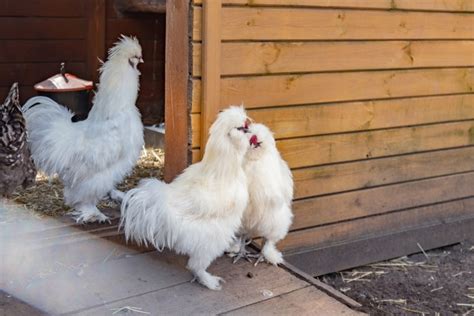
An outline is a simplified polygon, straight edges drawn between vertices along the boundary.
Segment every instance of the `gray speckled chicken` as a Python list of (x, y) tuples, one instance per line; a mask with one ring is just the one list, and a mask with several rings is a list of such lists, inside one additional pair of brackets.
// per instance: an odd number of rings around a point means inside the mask
[(36, 169), (30, 155), (30, 151), (27, 142), (27, 134), (24, 119), (19, 101), (19, 96), (18, 83), (14, 83), (4, 103), (0, 105), (0, 196), (8, 197), (20, 185), (26, 187), (34, 183), (36, 174)]

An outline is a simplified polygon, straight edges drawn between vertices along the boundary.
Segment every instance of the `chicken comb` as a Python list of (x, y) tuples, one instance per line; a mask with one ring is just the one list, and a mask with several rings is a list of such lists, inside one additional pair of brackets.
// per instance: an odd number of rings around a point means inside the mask
[(249, 126), (252, 122), (248, 117), (244, 123), (244, 128), (247, 129), (249, 128)]
[(250, 139), (250, 144), (253, 145), (257, 145), (258, 143), (258, 139), (256, 135), (252, 135)]

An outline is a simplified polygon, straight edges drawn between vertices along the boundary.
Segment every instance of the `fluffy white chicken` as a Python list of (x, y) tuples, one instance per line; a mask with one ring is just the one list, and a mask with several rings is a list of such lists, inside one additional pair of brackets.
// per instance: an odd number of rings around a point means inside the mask
[(71, 119), (74, 114), (65, 107), (46, 97), (35, 97), (28, 100), (23, 109), (29, 135), (28, 139), (35, 164), (49, 175), (57, 174), (64, 184), (65, 203), (75, 209), (73, 213), (77, 222), (105, 221), (109, 219), (95, 207), (100, 200), (109, 193), (113, 198), (120, 199), (123, 194), (114, 187), (131, 171), (138, 159), (143, 143), (143, 127), (138, 110), (135, 105), (139, 88), (139, 75), (138, 64), (143, 62), (141, 46), (136, 38), (122, 36), (118, 42), (109, 50), (108, 59), (100, 68), (100, 85), (93, 101), (93, 106), (86, 120), (73, 123)]
[(291, 206), (293, 195), (293, 182), (291, 172), (287, 164), (281, 157), (276, 147), (275, 140), (271, 131), (264, 124), (251, 124), (249, 128), (251, 147), (246, 154), (244, 162), (244, 169), (248, 180), (249, 203), (244, 213), (240, 230), (241, 238), (235, 242), (229, 251), (235, 258), (234, 262), (240, 258), (252, 256), (245, 249), (247, 237), (258, 236), (265, 238), (265, 243), (255, 264), (265, 260), (274, 265), (278, 265), (283, 262), (282, 254), (276, 249), (276, 243), (285, 237), (292, 222), (293, 216)]
[(225, 249), (230, 246), (240, 225), (242, 215), (248, 201), (248, 194), (245, 175), (242, 166), (244, 156), (249, 146), (249, 140), (246, 135), (248, 120), (244, 109), (240, 107), (230, 107), (219, 114), (217, 119), (210, 128), (210, 134), (202, 161), (190, 166), (170, 184), (153, 179), (142, 180), (138, 187), (127, 192), (122, 202), (122, 218), (120, 226), (124, 228), (126, 239), (146, 244), (150, 243), (159, 250), (165, 247), (189, 256), (187, 267), (201, 284), (212, 290), (220, 290), (222, 278), (211, 275), (206, 270), (213, 260), (224, 253)]

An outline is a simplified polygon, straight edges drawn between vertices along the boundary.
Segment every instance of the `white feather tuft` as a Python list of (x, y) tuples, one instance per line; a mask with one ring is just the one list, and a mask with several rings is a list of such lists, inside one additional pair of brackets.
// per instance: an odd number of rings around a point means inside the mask
[(245, 175), (242, 168), (243, 158), (249, 146), (249, 141), (243, 131), (237, 129), (245, 124), (247, 117), (242, 107), (233, 107), (220, 113), (212, 127), (203, 160), (189, 167), (169, 185), (154, 179), (143, 180), (138, 187), (127, 192), (122, 204), (122, 220), (121, 224), (124, 228), (126, 237), (139, 243), (150, 243), (158, 249), (166, 247), (190, 256), (188, 267), (202, 284), (211, 289), (220, 289), (219, 278), (211, 275), (205, 271), (210, 264), (217, 256), (221, 255), (234, 239), (234, 235), (239, 227), (242, 215), (248, 200)]
[(72, 113), (65, 107), (46, 97), (35, 97), (27, 101), (23, 108), (29, 135), (28, 141), (32, 150), (32, 155), (36, 165), (50, 175), (57, 174), (64, 184), (65, 202), (76, 209), (80, 219), (86, 221), (95, 219), (80, 217), (81, 213), (96, 214), (101, 220), (105, 217), (95, 208), (98, 201), (114, 188), (132, 169), (138, 159), (143, 143), (143, 127), (138, 110), (135, 105), (139, 84), (139, 72), (128, 64), (130, 49), (142, 51), (136, 39), (123, 38), (111, 51), (108, 59), (101, 68), (100, 85), (93, 101), (93, 106), (86, 121), (71, 122)]
[(285, 237), (292, 222), (293, 214), (292, 215), (291, 205), (293, 197), (293, 181), (291, 172), (287, 164), (281, 157), (276, 147), (275, 140), (271, 131), (264, 124), (250, 124), (250, 135), (256, 135), (259, 143), (259, 147), (251, 147), (247, 153), (245, 158), (244, 167), (248, 182), (249, 198), (249, 204), (244, 213), (242, 223), (242, 234), (249, 236), (262, 236), (266, 241), (262, 253), (267, 261), (273, 264), (277, 264), (282, 263), (282, 255), (275, 247), (276, 243)]

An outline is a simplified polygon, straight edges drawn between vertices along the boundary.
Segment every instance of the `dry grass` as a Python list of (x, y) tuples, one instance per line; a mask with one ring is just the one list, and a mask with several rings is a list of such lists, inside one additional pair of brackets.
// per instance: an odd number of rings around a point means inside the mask
[[(63, 186), (57, 178), (49, 178), (42, 173), (38, 173), (35, 185), (29, 188), (15, 192), (12, 198), (15, 202), (25, 205), (27, 209), (51, 216), (61, 216), (72, 210), (63, 203)], [(162, 179), (162, 174), (164, 163), (164, 150), (147, 148), (143, 150), (137, 165), (134, 169), (131, 175), (126, 178), (122, 183), (118, 185), (118, 189), (125, 191), (135, 187), (141, 178), (152, 177)], [(119, 206), (114, 202), (106, 199), (99, 204), (99, 208), (110, 207), (114, 208)]]

